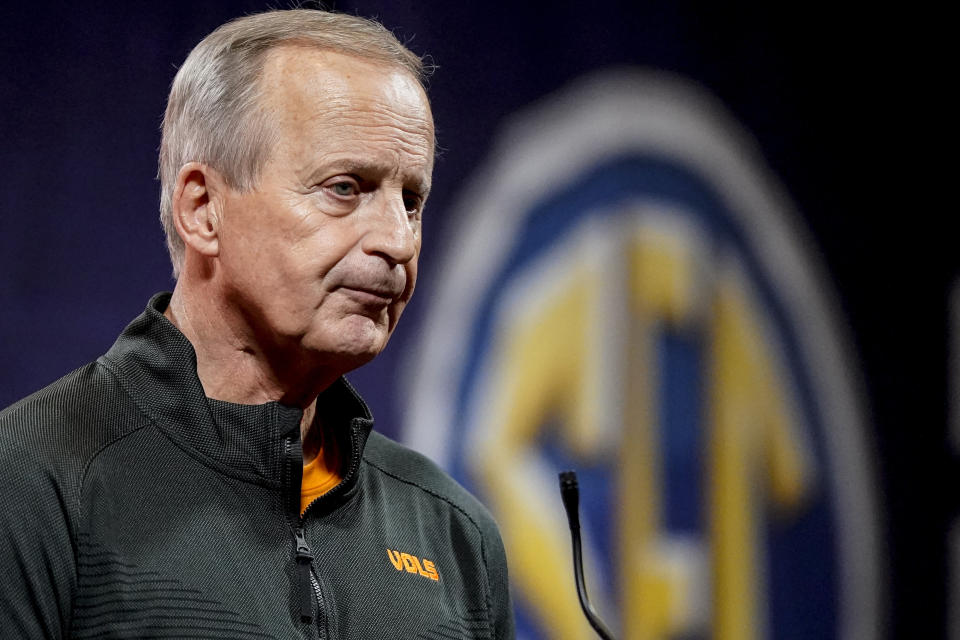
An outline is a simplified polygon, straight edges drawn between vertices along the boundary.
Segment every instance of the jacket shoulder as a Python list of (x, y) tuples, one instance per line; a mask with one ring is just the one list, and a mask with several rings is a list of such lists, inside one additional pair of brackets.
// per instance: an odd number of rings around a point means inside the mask
[(72, 599), (76, 589), (76, 565), (75, 548), (81, 526), (79, 517), (81, 486), (86, 466), (101, 450), (144, 422), (112, 374), (95, 362), (74, 371), (41, 390), (0, 411), (0, 575), (0, 628), (19, 630), (18, 637), (44, 638), (67, 637)]
[(370, 435), (364, 453), (364, 459), (380, 471), (400, 481), (418, 488), (437, 499), (445, 501), (468, 517), (481, 531), (485, 537), (498, 530), (491, 514), (481, 502), (431, 460), (425, 456), (373, 430)]
[(114, 375), (98, 362), (93, 362), (73, 371), (44, 388), (0, 411), (0, 455), (6, 463), (29, 460), (59, 474), (74, 472), (106, 445), (148, 421), (128, 397)]

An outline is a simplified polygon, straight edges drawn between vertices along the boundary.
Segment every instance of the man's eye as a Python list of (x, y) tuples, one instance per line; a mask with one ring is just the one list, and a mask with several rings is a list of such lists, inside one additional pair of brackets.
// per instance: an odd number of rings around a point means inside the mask
[(339, 182), (329, 186), (337, 196), (348, 197), (355, 195), (357, 192), (356, 186), (350, 182)]
[(406, 211), (410, 214), (415, 214), (420, 211), (422, 204), (422, 198), (417, 194), (410, 192), (404, 192), (403, 197)]

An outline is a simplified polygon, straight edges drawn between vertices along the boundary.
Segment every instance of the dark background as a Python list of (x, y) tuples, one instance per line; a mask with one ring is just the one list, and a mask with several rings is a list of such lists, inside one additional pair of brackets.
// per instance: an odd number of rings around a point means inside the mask
[[(492, 134), (507, 115), (594, 69), (616, 65), (637, 65), (679, 73), (712, 91), (755, 138), (762, 155), (785, 186), (817, 240), (861, 362), (873, 426), (870, 436), (877, 456), (889, 577), (890, 638), (934, 638), (946, 635), (948, 567), (947, 530), (957, 509), (958, 466), (948, 439), (948, 294), (960, 264), (953, 246), (956, 212), (935, 197), (940, 178), (930, 148), (947, 149), (946, 129), (937, 124), (946, 75), (937, 71), (939, 18), (913, 8), (887, 12), (854, 8), (677, 2), (538, 2), (525, 5), (432, 1), (336, 2), (336, 9), (379, 18), (416, 52), (430, 54), (440, 67), (429, 84), (442, 151), (426, 216), (420, 293), (431, 286), (431, 260), (441, 252), (430, 239), (442, 237), (455, 194), (488, 152)], [(176, 2), (153, 3), (7, 3), (0, 10), (0, 177), (0, 406), (5, 406), (102, 353), (153, 293), (173, 286), (157, 213), (156, 152), (165, 97), (176, 68), (197, 41), (228, 18), (286, 4), (257, 2)], [(389, 349), (375, 363), (351, 376), (371, 402), (381, 429), (392, 434), (399, 426), (394, 385), (398, 357), (415, 332), (421, 311), (415, 298)]]

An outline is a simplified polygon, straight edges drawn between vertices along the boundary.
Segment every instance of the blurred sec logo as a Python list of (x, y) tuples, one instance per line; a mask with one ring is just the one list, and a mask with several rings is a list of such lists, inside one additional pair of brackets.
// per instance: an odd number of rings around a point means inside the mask
[(594, 76), (513, 118), (461, 201), (436, 275), (422, 331), (408, 363), (404, 438), (448, 469), (487, 503), (500, 523), (510, 563), (520, 638), (562, 640), (594, 637), (577, 606), (566, 525), (557, 488), (557, 471), (572, 467), (580, 471), (588, 588), (599, 610), (623, 639), (874, 639), (882, 634), (884, 613), (877, 513), (857, 372), (832, 304), (829, 288), (798, 219), (745, 136), (712, 98), (674, 77), (625, 71)]

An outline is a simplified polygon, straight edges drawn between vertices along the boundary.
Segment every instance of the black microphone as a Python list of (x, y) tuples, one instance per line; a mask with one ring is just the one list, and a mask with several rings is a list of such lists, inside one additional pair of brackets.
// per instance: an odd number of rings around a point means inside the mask
[(600, 637), (606, 640), (614, 640), (613, 635), (595, 611), (589, 601), (584, 578), (579, 519), (579, 489), (577, 477), (575, 471), (570, 470), (559, 473), (559, 480), (562, 499), (565, 507), (571, 533), (573, 552), (573, 561), (577, 591), (580, 604), (583, 611), (590, 624)]

